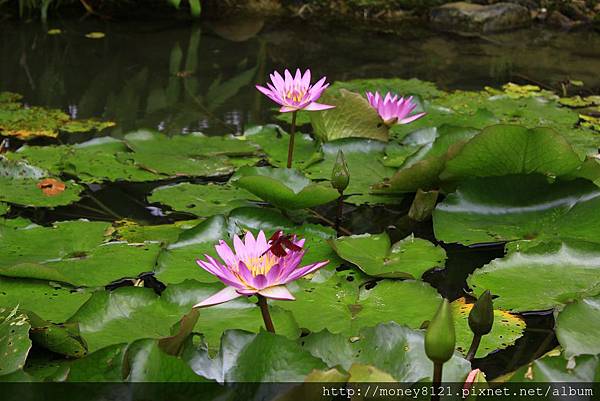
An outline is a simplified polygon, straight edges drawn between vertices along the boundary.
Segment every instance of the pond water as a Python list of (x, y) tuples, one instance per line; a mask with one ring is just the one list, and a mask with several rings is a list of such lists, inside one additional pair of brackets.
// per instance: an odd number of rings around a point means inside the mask
[[(94, 117), (115, 121), (117, 126), (108, 132), (116, 138), (138, 128), (153, 128), (172, 134), (200, 131), (212, 135), (242, 133), (244, 126), (272, 122), (275, 115), (272, 105), (254, 89), (254, 82), (263, 83), (270, 71), (287, 67), (310, 67), (316, 75), (327, 75), (329, 81), (383, 77), (418, 78), (435, 82), (441, 89), (481, 89), (486, 86), (499, 86), (507, 82), (534, 83), (546, 88), (559, 89), (561, 81), (571, 79), (584, 81), (583, 93), (597, 93), (600, 88), (600, 35), (587, 32), (557, 32), (533, 29), (488, 36), (468, 37), (438, 33), (415, 27), (398, 28), (398, 32), (370, 33), (339, 27), (311, 25), (297, 21), (266, 21), (240, 18), (226, 23), (215, 22), (196, 25), (180, 22), (105, 23), (97, 21), (54, 21), (50, 24), (5, 22), (0, 28), (0, 90), (22, 93), (27, 104), (59, 108), (78, 118)], [(98, 220), (130, 218), (142, 223), (160, 223), (190, 216), (173, 214), (167, 219), (148, 208), (145, 197), (158, 183), (135, 184), (116, 183), (103, 186), (93, 186), (94, 200), (85, 199), (74, 205), (54, 209), (14, 208), (12, 212), (41, 223), (85, 217)], [(430, 223), (420, 224), (408, 222), (405, 215), (410, 203), (408, 198), (404, 203), (391, 207), (348, 206), (346, 226), (355, 233), (389, 230), (394, 242), (413, 232), (418, 236), (434, 240)], [(516, 345), (478, 362), (493, 377), (532, 359), (555, 345), (552, 314), (527, 316), (527, 333)], [(503, 254), (502, 244), (475, 249), (447, 246), (449, 257), (446, 271), (429, 273), (426, 279), (452, 300), (464, 294), (466, 276), (476, 268)], [(60, 142), (69, 143), (90, 139), (89, 135), (61, 135)], [(329, 219), (335, 214), (334, 207), (322, 207), (317, 210)], [(103, 39), (85, 38), (88, 32), (104, 32)], [(107, 214), (96, 214), (89, 209), (99, 204)], [(61, 29), (61, 34), (48, 36), (47, 29)]]

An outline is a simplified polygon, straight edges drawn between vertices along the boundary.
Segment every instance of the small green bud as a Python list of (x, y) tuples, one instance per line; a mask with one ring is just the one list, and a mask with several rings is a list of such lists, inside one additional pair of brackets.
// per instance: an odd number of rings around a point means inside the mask
[(454, 352), (456, 342), (454, 325), (451, 304), (444, 298), (435, 315), (429, 324), (425, 336), (425, 351), (429, 359), (436, 363), (444, 363), (450, 359)]
[(494, 320), (494, 316), (492, 296), (489, 290), (486, 290), (478, 299), (471, 310), (468, 317), (468, 322), (472, 332), (476, 335), (482, 336), (488, 334), (492, 329)]
[(333, 188), (338, 190), (341, 194), (347, 187), (349, 183), (349, 173), (347, 165), (342, 151), (338, 150), (337, 158), (332, 171), (331, 184)]

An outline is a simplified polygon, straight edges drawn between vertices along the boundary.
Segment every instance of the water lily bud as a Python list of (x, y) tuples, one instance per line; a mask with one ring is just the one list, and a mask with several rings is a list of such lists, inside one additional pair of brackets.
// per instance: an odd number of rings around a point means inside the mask
[(347, 165), (342, 151), (339, 149), (337, 156), (335, 164), (333, 168), (331, 182), (332, 187), (336, 189), (341, 193), (346, 189), (349, 183), (349, 173)]
[(433, 318), (429, 324), (425, 336), (425, 351), (429, 359), (436, 363), (443, 363), (449, 360), (452, 356), (454, 352), (456, 340), (455, 335), (455, 331), (452, 313), (452, 309), (448, 301), (444, 299)]
[(492, 295), (487, 289), (478, 299), (471, 310), (468, 317), (468, 322), (471, 329), (474, 334), (481, 336), (488, 334), (492, 329), (494, 318)]

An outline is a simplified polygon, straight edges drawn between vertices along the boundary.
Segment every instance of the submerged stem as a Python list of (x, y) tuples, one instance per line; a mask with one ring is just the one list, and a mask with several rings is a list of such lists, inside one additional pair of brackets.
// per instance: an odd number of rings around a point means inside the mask
[(466, 359), (470, 362), (474, 359), (475, 355), (480, 344), (480, 342), (482, 337), (478, 335), (473, 335), (473, 339), (467, 354)]
[(262, 315), (265, 325), (266, 330), (270, 332), (275, 333), (275, 331), (273, 323), (270, 314), (266, 298), (263, 296), (259, 294), (257, 294), (258, 299), (258, 303), (257, 303), (261, 310)]
[(296, 123), (297, 111), (293, 111), (292, 114), (292, 120), (291, 124), (290, 137), (288, 147), (288, 151), (287, 168), (291, 168), (292, 166), (293, 154), (295, 138)]
[(433, 391), (431, 397), (431, 401), (438, 401), (441, 399), (439, 394), (442, 383), (443, 363), (438, 362), (434, 362), (434, 369), (432, 387), (433, 385)]

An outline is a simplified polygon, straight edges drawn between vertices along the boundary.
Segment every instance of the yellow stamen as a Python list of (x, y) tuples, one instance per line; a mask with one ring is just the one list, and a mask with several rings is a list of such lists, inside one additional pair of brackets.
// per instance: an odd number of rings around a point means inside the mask
[(262, 256), (254, 258), (250, 258), (244, 261), (247, 267), (255, 278), (259, 274), (266, 275), (275, 264), (277, 264), (279, 258), (270, 253), (268, 253)]

